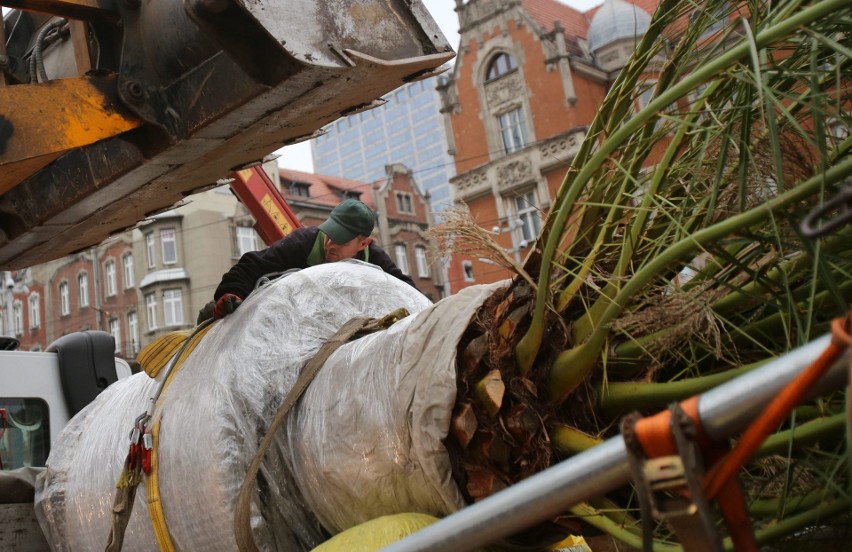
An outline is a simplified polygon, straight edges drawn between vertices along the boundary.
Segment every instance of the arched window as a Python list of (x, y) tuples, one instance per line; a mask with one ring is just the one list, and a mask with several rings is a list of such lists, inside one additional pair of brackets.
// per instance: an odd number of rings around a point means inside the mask
[(79, 308), (87, 307), (89, 304), (89, 295), (88, 278), (87, 273), (83, 272), (77, 276), (79, 295)]
[(124, 289), (128, 289), (133, 287), (135, 283), (134, 272), (134, 261), (132, 253), (127, 253), (122, 257), (124, 278)]
[(59, 286), (60, 306), (60, 312), (62, 316), (66, 316), (70, 314), (70, 305), (69, 286), (67, 281), (62, 281)]
[(114, 260), (110, 259), (105, 264), (105, 280), (106, 296), (109, 297), (115, 296), (117, 288), (116, 281), (116, 268)]
[(500, 53), (493, 58), (490, 63), (486, 75), (486, 80), (491, 81), (517, 69), (516, 63), (514, 59), (511, 55), (504, 53)]
[(23, 311), (22, 302), (19, 300), (15, 300), (13, 306), (13, 314), (14, 336), (21, 336), (23, 333)]
[(34, 292), (29, 295), (29, 325), (30, 329), (37, 329), (40, 325), (40, 297), (38, 293)]

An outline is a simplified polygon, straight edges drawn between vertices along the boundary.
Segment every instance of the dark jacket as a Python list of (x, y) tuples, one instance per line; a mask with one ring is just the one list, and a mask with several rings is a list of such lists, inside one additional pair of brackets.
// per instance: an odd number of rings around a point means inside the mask
[[(320, 232), (317, 226), (301, 227), (263, 251), (245, 253), (240, 259), (223, 277), (214, 294), (214, 300), (227, 293), (232, 293), (244, 299), (252, 292), (258, 279), (267, 274), (282, 272), (294, 268), (302, 269), (317, 263), (311, 263), (309, 258)], [(365, 257), (365, 251), (360, 252), (356, 258), (378, 266), (387, 273), (416, 288), (414, 282), (399, 269), (384, 250), (372, 243), (368, 246), (369, 252)]]

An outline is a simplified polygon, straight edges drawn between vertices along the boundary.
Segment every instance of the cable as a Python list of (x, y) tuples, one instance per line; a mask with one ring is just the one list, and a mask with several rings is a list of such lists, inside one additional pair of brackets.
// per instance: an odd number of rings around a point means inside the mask
[[(39, 83), (48, 82), (48, 78), (44, 67), (43, 58), (43, 52), (46, 38), (51, 31), (57, 30), (67, 24), (67, 20), (63, 18), (45, 25), (38, 33), (30, 60), (30, 83)], [(37, 75), (32, 72), (34, 66), (37, 71)]]

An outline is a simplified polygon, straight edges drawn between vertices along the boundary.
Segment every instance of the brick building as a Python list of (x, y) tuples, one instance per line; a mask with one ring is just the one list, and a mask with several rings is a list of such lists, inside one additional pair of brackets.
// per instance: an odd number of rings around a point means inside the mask
[(433, 224), (430, 204), (428, 195), (423, 194), (413, 177), (412, 170), (401, 164), (386, 165), (386, 175), (384, 180), (372, 187), (373, 202), (378, 208), (378, 219), (377, 224), (378, 242), (391, 256), (399, 267), (412, 278), (420, 290), (434, 302), (450, 292), (444, 287), (444, 270), (440, 262), (430, 264), (428, 257), (430, 241), (425, 232)]
[(136, 280), (130, 233), (123, 233), (92, 249), (42, 265), (36, 269), (45, 275), (47, 294), (47, 339), (49, 343), (68, 333), (85, 330), (99, 330), (111, 333), (116, 341), (116, 355), (131, 359), (138, 350), (140, 343), (137, 324), (135, 332), (133, 323), (137, 309)]
[[(460, 45), (453, 73), (439, 84), (443, 113), (450, 129), (449, 148), (455, 159), (457, 176), (450, 180), (454, 201), (468, 204), (479, 226), (498, 232), (497, 242), (520, 261), (529, 253), (554, 196), (608, 88), (648, 26), (656, 1), (638, 0), (637, 5), (621, 0), (607, 0), (604, 5), (584, 13), (554, 0), (457, 0), (456, 7), (460, 24)], [(449, 265), (449, 284), (455, 292), (466, 285), (491, 282), (511, 276), (506, 270), (480, 259), (456, 254)], [(637, 91), (637, 108), (643, 99), (643, 91)]]
[[(115, 236), (93, 249), (10, 274), (12, 294), (0, 307), (0, 335), (14, 335), (23, 350), (42, 350), (61, 335), (84, 330), (103, 330), (115, 336), (117, 355), (130, 359), (155, 338), (168, 332), (194, 327), (198, 311), (210, 300), (223, 274), (245, 253), (266, 247), (253, 229), (254, 219), (225, 185), (194, 195), (172, 209), (151, 216), (136, 228)], [(427, 264), (426, 255), (429, 244), (424, 232), (431, 224), (428, 196), (420, 190), (409, 169), (401, 165), (387, 166), (384, 180), (369, 183), (280, 169), (273, 165), (267, 168), (303, 225), (319, 225), (344, 198), (358, 198), (373, 208), (379, 218), (374, 237), (425, 295), (436, 301), (444, 295), (442, 272)]]
[(15, 338), (23, 349), (37, 351), (43, 350), (47, 346), (46, 313), (46, 298), (45, 287), (30, 269), (9, 272), (1, 272), (3, 288), (0, 300), (0, 336), (6, 336)]
[(127, 358), (134, 358), (141, 345), (138, 322), (137, 277), (135, 271), (135, 260), (130, 233), (125, 233), (113, 241), (107, 242), (97, 249), (99, 266), (96, 273), (99, 277), (95, 284), (100, 287), (94, 294), (100, 302), (97, 314), (99, 313), (98, 328), (111, 333), (115, 339), (117, 355)]
[[(76, 331), (99, 330), (111, 333), (115, 339), (117, 356), (133, 359), (142, 347), (158, 336), (170, 331), (194, 326), (198, 310), (210, 299), (221, 276), (246, 249), (238, 221), (245, 216), (245, 211), (225, 186), (195, 195), (177, 208), (148, 218), (139, 228), (119, 234), (91, 249), (15, 273), (15, 297), (9, 332), (0, 331), (0, 336), (15, 333), (22, 350), (42, 350), (59, 337)], [(253, 229), (249, 227), (252, 249), (258, 249), (258, 243)]]
[(326, 220), (330, 211), (344, 199), (353, 198), (361, 200), (377, 213), (377, 224), (373, 236), (376, 243), (386, 251), (402, 271), (410, 276), (422, 293), (434, 301), (444, 296), (443, 273), (441, 267), (429, 266), (426, 255), (430, 243), (424, 232), (432, 223), (429, 205), (429, 197), (420, 190), (412, 175), (411, 170), (401, 164), (387, 165), (385, 178), (375, 183), (370, 183), (285, 169), (279, 170), (279, 186), (283, 195), (301, 222), (306, 226), (317, 225)]
[[(54, 261), (8, 274), (13, 282), (11, 310), (0, 305), (0, 335), (12, 336), (19, 340), (21, 350), (42, 351), (57, 338), (72, 332), (84, 330), (100, 330), (110, 332), (116, 339), (116, 353), (129, 358), (137, 352), (140, 343), (138, 333), (134, 331), (134, 319), (137, 305), (132, 247), (129, 233), (125, 233), (95, 248)], [(10, 312), (10, 322), (6, 321), (5, 310)]]

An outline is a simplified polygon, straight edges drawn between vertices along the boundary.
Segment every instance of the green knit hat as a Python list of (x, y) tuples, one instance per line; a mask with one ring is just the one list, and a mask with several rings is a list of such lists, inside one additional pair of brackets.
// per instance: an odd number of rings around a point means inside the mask
[(362, 202), (354, 199), (347, 199), (332, 210), (328, 219), (320, 225), (319, 229), (329, 237), (335, 244), (344, 244), (359, 236), (370, 236), (375, 226), (375, 215), (371, 208)]

